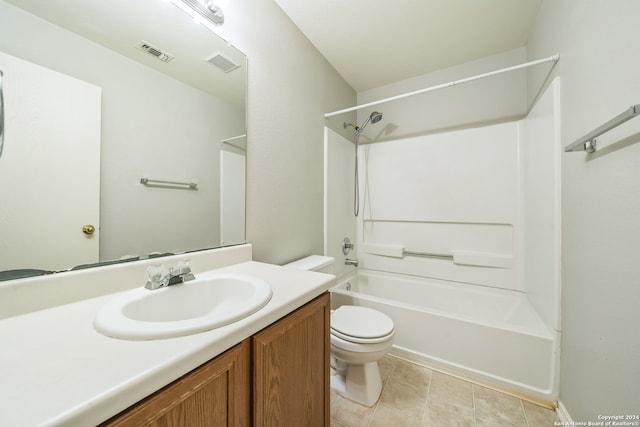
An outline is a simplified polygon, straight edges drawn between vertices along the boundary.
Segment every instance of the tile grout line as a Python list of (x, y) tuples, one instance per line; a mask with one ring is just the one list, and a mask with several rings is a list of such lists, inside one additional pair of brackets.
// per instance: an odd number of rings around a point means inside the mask
[(525, 423), (525, 427), (529, 427), (529, 422), (527, 417), (527, 413), (524, 407), (524, 403), (522, 399), (520, 399), (520, 405), (522, 410)]
[(429, 382), (428, 388), (424, 405), (422, 417), (420, 419), (420, 425), (423, 426), (427, 415), (428, 407), (429, 400), (431, 396), (431, 391), (433, 380), (433, 375), (434, 371), (432, 370), (431, 369), (431, 374)]
[(377, 411), (380, 404), (380, 400), (384, 391), (385, 388), (390, 380), (391, 376), (392, 376), (394, 371), (396, 368), (396, 361), (394, 360), (391, 368), (387, 376), (382, 383), (382, 387), (380, 395), (377, 402), (375, 403), (373, 411), (369, 420), (366, 427), (370, 427), (373, 422), (374, 419)]
[(380, 402), (379, 399), (375, 404), (371, 415), (367, 424), (367, 427), (371, 426), (371, 424), (372, 424), (379, 406)]
[(475, 389), (475, 385), (473, 384), (471, 384), (472, 391), (472, 395), (473, 413), (473, 426), (476, 427), (477, 427), (476, 414), (476, 406)]

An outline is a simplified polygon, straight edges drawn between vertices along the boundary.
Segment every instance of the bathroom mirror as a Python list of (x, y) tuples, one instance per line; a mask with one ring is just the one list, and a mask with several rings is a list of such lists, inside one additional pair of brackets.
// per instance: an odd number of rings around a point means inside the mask
[(5, 115), (4, 151), (0, 160), (0, 278), (9, 276), (8, 270), (35, 270), (62, 271), (73, 267), (244, 243), (247, 61), (245, 55), (167, 0), (0, 0), (0, 68), (3, 72)]

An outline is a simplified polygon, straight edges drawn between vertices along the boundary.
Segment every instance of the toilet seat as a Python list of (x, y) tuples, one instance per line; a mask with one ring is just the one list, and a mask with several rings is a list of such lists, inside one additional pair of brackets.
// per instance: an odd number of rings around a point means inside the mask
[(330, 336), (330, 346), (332, 354), (339, 355), (341, 359), (345, 359), (344, 352), (348, 352), (361, 355), (366, 354), (368, 359), (378, 360), (378, 359), (386, 354), (392, 346), (393, 342), (393, 334), (382, 341), (378, 342), (357, 343), (352, 341), (345, 340), (332, 333)]
[(331, 318), (331, 334), (344, 340), (355, 343), (380, 343), (389, 340), (394, 333), (394, 327), (393, 320), (385, 314), (373, 309), (366, 307), (344, 305), (333, 311)]

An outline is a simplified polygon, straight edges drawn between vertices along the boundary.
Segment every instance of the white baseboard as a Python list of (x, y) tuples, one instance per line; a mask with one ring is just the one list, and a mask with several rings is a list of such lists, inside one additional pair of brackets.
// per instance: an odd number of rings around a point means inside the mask
[(572, 425), (573, 421), (562, 401), (558, 400), (558, 405), (556, 409), (556, 413), (558, 417), (561, 422), (567, 425)]

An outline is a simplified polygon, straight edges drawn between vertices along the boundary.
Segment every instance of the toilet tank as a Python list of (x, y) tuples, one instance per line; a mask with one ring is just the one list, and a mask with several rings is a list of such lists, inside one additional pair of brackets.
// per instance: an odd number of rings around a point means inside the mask
[(334, 274), (333, 270), (333, 266), (335, 259), (332, 257), (323, 256), (319, 255), (312, 255), (284, 265), (284, 267), (293, 268), (301, 270), (313, 271), (325, 273), (330, 274)]

